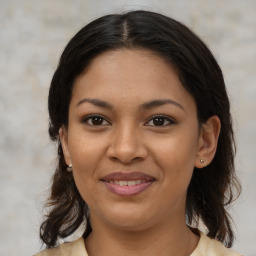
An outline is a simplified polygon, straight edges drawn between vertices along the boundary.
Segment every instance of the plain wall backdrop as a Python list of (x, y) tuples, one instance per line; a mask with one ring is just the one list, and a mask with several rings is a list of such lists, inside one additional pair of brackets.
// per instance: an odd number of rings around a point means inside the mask
[(47, 132), (48, 126), (47, 100), (49, 84), (61, 53), (68, 41), (79, 29), (92, 20), (105, 14), (129, 10), (144, 9), (159, 12), (177, 19), (185, 24), (197, 33), (208, 45), (216, 57), (224, 73), (227, 87), (230, 97), (238, 150), (236, 159), (237, 171), (243, 186), (243, 193), (231, 211), (236, 225), (237, 238), (233, 248), (247, 256), (256, 256), (256, 153), (256, 36), (256, 0), (196, 0), (192, 1), (178, 0), (150, 0), (146, 1), (104, 0), (70, 0), (56, 1), (46, 0), (42, 1), (30, 0), (0, 0), (0, 164), (0, 255), (6, 256), (31, 255), (40, 250), (39, 233), (39, 226), (42, 219), (42, 206), (50, 185), (50, 178), (54, 171), (56, 147), (50, 143)]

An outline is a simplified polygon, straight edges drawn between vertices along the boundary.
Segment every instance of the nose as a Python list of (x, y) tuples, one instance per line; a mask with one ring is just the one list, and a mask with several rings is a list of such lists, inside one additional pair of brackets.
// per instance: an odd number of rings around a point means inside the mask
[(145, 159), (147, 156), (147, 149), (143, 142), (141, 137), (138, 131), (134, 128), (125, 124), (120, 127), (115, 129), (113, 132), (110, 144), (107, 151), (107, 155), (111, 160), (118, 161), (125, 164), (129, 164), (135, 161), (139, 161)]

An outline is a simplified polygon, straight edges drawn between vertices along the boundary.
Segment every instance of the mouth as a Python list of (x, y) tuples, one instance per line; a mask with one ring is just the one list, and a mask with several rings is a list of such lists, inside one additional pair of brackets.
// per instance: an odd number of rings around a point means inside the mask
[(101, 180), (109, 191), (117, 195), (124, 196), (130, 196), (135, 195), (142, 192), (151, 186), (155, 180), (156, 179), (151, 176), (138, 172), (132, 172), (128, 173), (116, 172), (117, 173), (112, 173), (102, 178)]

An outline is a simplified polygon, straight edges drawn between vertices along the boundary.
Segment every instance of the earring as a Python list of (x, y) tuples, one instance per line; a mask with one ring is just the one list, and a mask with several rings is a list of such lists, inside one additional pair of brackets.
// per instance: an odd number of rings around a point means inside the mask
[(72, 172), (72, 164), (70, 164), (69, 166), (68, 164), (67, 170), (68, 172)]
[(200, 159), (200, 163), (202, 163), (203, 165), (204, 161), (203, 159), (202, 159)]

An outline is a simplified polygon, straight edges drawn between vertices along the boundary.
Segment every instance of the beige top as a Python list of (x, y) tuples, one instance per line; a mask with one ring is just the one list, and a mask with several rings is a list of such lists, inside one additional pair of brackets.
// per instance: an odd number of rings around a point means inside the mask
[[(243, 256), (240, 254), (236, 254), (233, 250), (225, 248), (222, 243), (208, 237), (200, 231), (200, 239), (198, 244), (196, 248), (193, 253), (189, 256)], [(73, 242), (67, 243), (65, 243), (56, 248), (54, 248), (48, 249), (39, 253), (33, 256), (88, 256), (85, 246), (84, 240), (85, 239), (81, 238)]]

